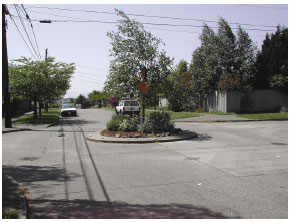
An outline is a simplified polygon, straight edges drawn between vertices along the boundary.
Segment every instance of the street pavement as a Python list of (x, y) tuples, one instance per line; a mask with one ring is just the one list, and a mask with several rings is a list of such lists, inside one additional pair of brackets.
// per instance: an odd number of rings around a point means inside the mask
[(184, 141), (148, 144), (111, 144), (97, 143), (86, 140), (89, 135), (104, 128), (113, 113), (108, 111), (88, 109), (79, 111), (79, 117), (61, 118), (57, 126), (39, 128), (28, 131), (11, 132), (2, 134), (2, 168), (3, 174), (11, 176), (26, 190), (30, 212), (34, 218), (184, 218), (216, 218), (240, 218), (244, 219), (263, 218), (288, 219), (288, 121), (244, 122), (175, 122), (176, 126), (186, 130), (193, 131), (198, 134), (198, 138)]

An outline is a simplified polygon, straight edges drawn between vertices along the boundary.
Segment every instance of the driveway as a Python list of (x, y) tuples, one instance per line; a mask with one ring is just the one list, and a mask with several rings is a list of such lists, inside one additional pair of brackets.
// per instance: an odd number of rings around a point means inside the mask
[(78, 117), (61, 118), (59, 126), (31, 131), (14, 132), (3, 134), (2, 169), (23, 185), (26, 189), (32, 211), (35, 218), (217, 218), (288, 218), (288, 163), (287, 159), (288, 151), (288, 121), (279, 121), (236, 123), (175, 123), (179, 127), (197, 132), (200, 136), (194, 140), (158, 144), (110, 144), (96, 143), (85, 140), (88, 134), (104, 128), (112, 113), (106, 110), (80, 110)]

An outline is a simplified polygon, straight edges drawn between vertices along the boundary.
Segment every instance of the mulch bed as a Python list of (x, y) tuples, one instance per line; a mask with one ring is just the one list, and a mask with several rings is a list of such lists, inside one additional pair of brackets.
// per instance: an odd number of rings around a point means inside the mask
[(114, 131), (110, 131), (106, 129), (105, 129), (99, 133), (103, 136), (109, 137), (124, 138), (140, 138), (157, 137), (164, 137), (169, 136), (172, 134), (168, 132), (157, 133), (151, 134), (153, 133), (134, 132), (124, 132)]

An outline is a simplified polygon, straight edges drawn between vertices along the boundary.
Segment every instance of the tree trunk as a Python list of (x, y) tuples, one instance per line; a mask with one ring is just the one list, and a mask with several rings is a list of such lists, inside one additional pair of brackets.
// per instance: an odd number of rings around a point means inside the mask
[(41, 117), (41, 103), (39, 103), (39, 117)]
[(142, 123), (146, 122), (145, 121), (145, 98), (144, 97), (146, 96), (142, 95)]
[(45, 103), (45, 113), (48, 113), (48, 103)]
[(34, 104), (33, 108), (34, 112), (34, 117), (32, 118), (36, 119), (37, 117), (37, 101), (35, 100), (33, 100)]

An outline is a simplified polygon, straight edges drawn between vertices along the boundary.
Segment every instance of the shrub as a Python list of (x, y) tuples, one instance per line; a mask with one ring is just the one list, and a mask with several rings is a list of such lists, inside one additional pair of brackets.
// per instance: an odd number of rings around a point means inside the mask
[(125, 118), (119, 126), (119, 131), (127, 132), (131, 132), (138, 131), (138, 126), (140, 123), (140, 117), (138, 116), (133, 116), (133, 117), (126, 119)]
[(175, 129), (174, 124), (170, 122), (170, 116), (168, 113), (162, 112), (151, 112), (145, 122), (140, 124), (138, 128), (139, 130), (140, 131), (148, 133), (152, 133), (152, 132), (156, 133), (163, 132), (171, 132)]
[(122, 120), (128, 119), (128, 117), (124, 115), (113, 115), (111, 120), (106, 124), (108, 130), (113, 131), (118, 131), (119, 129), (120, 124), (124, 121)]

